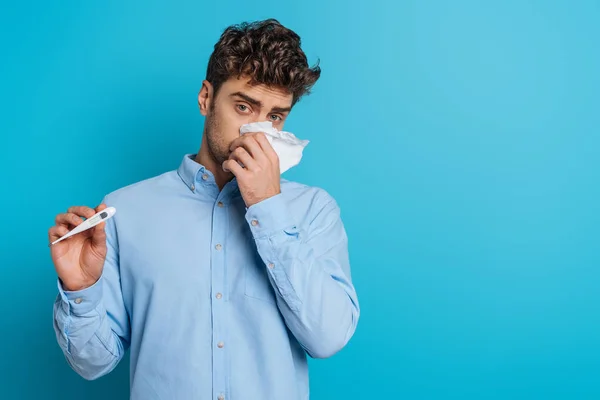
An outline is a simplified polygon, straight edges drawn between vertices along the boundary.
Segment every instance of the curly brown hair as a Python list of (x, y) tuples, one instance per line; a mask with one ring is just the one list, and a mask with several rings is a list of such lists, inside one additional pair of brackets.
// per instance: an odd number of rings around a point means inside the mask
[(268, 86), (283, 88), (293, 95), (293, 105), (304, 95), (309, 94), (313, 86), (320, 77), (321, 70), (318, 63), (313, 67), (309, 67), (306, 56), (301, 47), (301, 39), (295, 32), (285, 27), (274, 18), (250, 23), (246, 22), (230, 26), (224, 31), (215, 46), (208, 63), (206, 78), (213, 86), (215, 96), (223, 82), (232, 77), (250, 76), (250, 84), (264, 84)]

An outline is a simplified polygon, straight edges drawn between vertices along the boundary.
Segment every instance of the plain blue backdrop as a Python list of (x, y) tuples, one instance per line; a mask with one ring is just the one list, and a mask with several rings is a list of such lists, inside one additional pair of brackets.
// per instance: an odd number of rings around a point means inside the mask
[(127, 360), (107, 377), (87, 383), (70, 370), (56, 345), (52, 328), (52, 305), (57, 288), (47, 245), (47, 232), (56, 214), (75, 204), (96, 205), (105, 193), (177, 167), (183, 154), (198, 150), (203, 124), (195, 101), (212, 47), (227, 24), (274, 17), (300, 34), (311, 64), (319, 59), (324, 72), (312, 95), (300, 101), (285, 128), (310, 141), (301, 164), (284, 177), (325, 188), (338, 200), (349, 235), (353, 275), (363, 311), (357, 332), (348, 347), (331, 359), (311, 361), (312, 399), (600, 399), (600, 257), (599, 253), (600, 105), (600, 4), (596, 1), (376, 1), (226, 2), (127, 1), (4, 2), (0, 15), (1, 149), (1, 238), (0, 399), (127, 399), (128, 391)]

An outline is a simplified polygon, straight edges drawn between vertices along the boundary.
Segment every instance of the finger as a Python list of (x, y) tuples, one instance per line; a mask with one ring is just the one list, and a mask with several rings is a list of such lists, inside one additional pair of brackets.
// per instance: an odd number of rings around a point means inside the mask
[(67, 227), (60, 225), (62, 226), (54, 226), (49, 229), (48, 235), (50, 242), (53, 242), (63, 236), (67, 234), (69, 231)]
[(269, 141), (264, 133), (258, 133), (256, 136), (256, 140), (267, 157), (273, 162), (278, 161), (278, 156), (273, 147)]
[(79, 216), (73, 213), (68, 212), (70, 213), (62, 213), (57, 215), (55, 219), (56, 224), (62, 226), (68, 227), (70, 225), (77, 226), (83, 222), (82, 218)]
[(267, 158), (264, 152), (261, 147), (256, 140), (255, 135), (245, 135), (240, 138), (235, 140), (230, 147), (230, 151), (233, 151), (236, 147), (241, 147), (245, 148), (250, 155), (258, 162), (260, 163), (266, 160)]
[(222, 165), (223, 170), (227, 172), (231, 172), (232, 173), (238, 178), (242, 177), (247, 171), (244, 170), (239, 164), (236, 160), (230, 159), (225, 161)]
[(89, 218), (93, 216), (95, 213), (94, 209), (91, 208), (86, 206), (73, 206), (68, 209), (68, 213), (72, 213), (77, 215), (81, 217)]
[(250, 135), (248, 134), (246, 135), (244, 135), (237, 138), (231, 142), (229, 150), (232, 151), (236, 148), (240, 146), (243, 141), (247, 140), (247, 137)]
[(238, 161), (242, 163), (246, 169), (251, 170), (256, 170), (258, 165), (256, 161), (250, 155), (244, 147), (238, 147), (231, 153), (230, 158)]

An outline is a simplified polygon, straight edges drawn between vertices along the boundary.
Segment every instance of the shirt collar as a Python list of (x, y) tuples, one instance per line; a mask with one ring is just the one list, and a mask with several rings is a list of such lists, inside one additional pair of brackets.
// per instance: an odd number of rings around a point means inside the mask
[[(212, 186), (216, 187), (213, 174), (203, 165), (197, 162), (196, 159), (197, 154), (185, 154), (177, 170), (178, 174), (184, 183), (192, 192), (196, 191), (197, 187), (201, 184), (205, 186)], [(235, 194), (239, 194), (239, 189), (237, 185), (237, 181), (235, 178), (230, 182), (228, 182), (224, 189), (225, 193), (231, 191)]]
[(212, 178), (212, 173), (203, 165), (196, 161), (196, 154), (185, 154), (177, 171), (177, 173), (185, 185), (193, 192), (196, 187), (198, 182), (206, 181), (210, 178)]

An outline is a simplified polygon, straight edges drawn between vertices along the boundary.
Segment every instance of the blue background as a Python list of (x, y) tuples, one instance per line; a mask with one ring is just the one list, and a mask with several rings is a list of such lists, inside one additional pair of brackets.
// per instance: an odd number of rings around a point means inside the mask
[(1, 139), (1, 239), (0, 399), (126, 399), (128, 391), (127, 360), (109, 376), (87, 383), (68, 368), (55, 341), (52, 326), (52, 304), (56, 294), (55, 277), (47, 246), (47, 232), (56, 214), (73, 204), (94, 205), (109, 191), (177, 167), (184, 152), (196, 152), (204, 123), (195, 103), (209, 55), (222, 30), (229, 24), (274, 16), (300, 34), (311, 63), (320, 58), (323, 74), (312, 95), (300, 101), (285, 128), (311, 141), (302, 163), (284, 177), (327, 189), (340, 203), (350, 239), (353, 274), (363, 311), (357, 332), (349, 346), (332, 359), (311, 361), (312, 399), (600, 399), (599, 269), (600, 89), (600, 4), (596, 1), (374, 1), (355, 3), (313, 0), (297, 2), (98, 1), (26, 2), (3, 4), (0, 15)]

